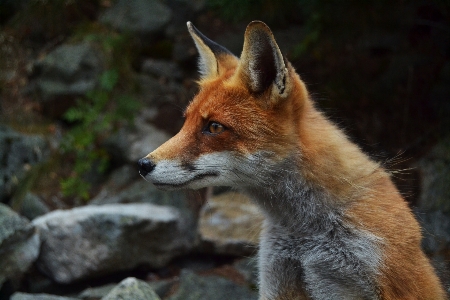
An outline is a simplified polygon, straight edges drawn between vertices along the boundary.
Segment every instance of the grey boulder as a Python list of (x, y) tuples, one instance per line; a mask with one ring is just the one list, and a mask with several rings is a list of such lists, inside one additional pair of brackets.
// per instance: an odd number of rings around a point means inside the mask
[(27, 293), (17, 292), (9, 299), (14, 300), (76, 300), (79, 298), (73, 298), (69, 297), (59, 296), (47, 294), (31, 294)]
[(172, 300), (195, 300), (202, 299), (227, 300), (231, 299), (236, 300), (247, 300), (258, 299), (258, 295), (248, 287), (239, 285), (231, 280), (221, 277), (213, 275), (207, 276), (200, 276), (188, 270), (182, 270), (180, 277), (180, 282), (178, 290), (172, 296), (167, 299)]
[(52, 100), (57, 97), (64, 96), (80, 96), (84, 95), (95, 87), (99, 75), (102, 69), (102, 63), (100, 54), (88, 43), (82, 43), (78, 44), (64, 44), (58, 47), (47, 55), (44, 59), (36, 64), (36, 68), (39, 72), (37, 83), (38, 89), (44, 101)]
[(100, 22), (111, 25), (114, 28), (123, 31), (145, 36), (148, 35), (154, 34), (163, 30), (165, 26), (169, 23), (172, 17), (172, 11), (164, 4), (157, 0), (119, 0), (100, 17)]
[(11, 196), (20, 182), (25, 176), (28, 170), (34, 165), (44, 160), (48, 152), (48, 144), (42, 136), (36, 135), (27, 135), (19, 133), (5, 126), (0, 125), (0, 202), (5, 201), (7, 197)]
[(20, 216), (9, 208), (9, 207), (0, 203), (0, 288), (6, 280), (19, 280), (21, 276), (25, 273), (36, 259), (39, 254), (40, 240), (33, 227), (28, 220)]
[(123, 299), (144, 300), (160, 300), (159, 296), (152, 289), (149, 284), (141, 280), (131, 277), (130, 277), (123, 280), (106, 295), (102, 300), (119, 300)]
[(187, 225), (189, 221), (175, 208), (148, 204), (114, 204), (110, 205), (96, 206), (92, 205), (63, 211), (57, 210), (34, 220), (33, 224), (38, 228), (42, 237), (41, 255), (37, 261), (37, 265), (40, 270), (58, 283), (69, 283), (79, 280), (130, 269), (143, 265), (158, 268), (165, 266), (172, 258), (185, 253), (192, 248), (194, 241)]
[(258, 245), (259, 236), (263, 220), (263, 216), (258, 207), (247, 197), (241, 194), (234, 192), (227, 192), (211, 198), (206, 205), (203, 206), (200, 212), (199, 229), (201, 240), (201, 251), (219, 254), (247, 256), (255, 253)]

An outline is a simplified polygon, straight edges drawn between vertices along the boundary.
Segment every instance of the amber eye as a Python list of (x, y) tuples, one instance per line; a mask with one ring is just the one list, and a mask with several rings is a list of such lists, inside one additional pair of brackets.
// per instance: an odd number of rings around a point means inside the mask
[(206, 129), (206, 132), (212, 134), (217, 134), (222, 133), (225, 129), (226, 128), (222, 125), (216, 122), (209, 122)]

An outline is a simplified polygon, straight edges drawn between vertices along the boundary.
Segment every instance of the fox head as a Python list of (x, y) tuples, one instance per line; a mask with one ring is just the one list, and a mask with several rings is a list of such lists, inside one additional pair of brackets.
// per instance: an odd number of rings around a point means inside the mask
[(306, 89), (291, 65), (287, 61), (282, 54), (269, 27), (261, 21), (252, 21), (246, 29), (242, 54), (239, 59), (225, 48), (207, 38), (188, 21), (187, 26), (199, 53), (200, 89), (185, 111), (185, 122), (180, 132), (147, 156), (139, 160), (140, 174), (156, 186), (164, 189), (187, 188), (195, 189), (208, 186), (229, 186), (234, 187), (257, 186), (264, 182), (268, 174), (298, 152), (299, 148), (299, 117), (308, 97)]

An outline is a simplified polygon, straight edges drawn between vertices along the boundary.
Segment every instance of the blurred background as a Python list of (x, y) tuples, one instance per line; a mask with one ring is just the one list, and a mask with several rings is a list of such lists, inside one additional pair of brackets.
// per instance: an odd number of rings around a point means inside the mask
[(207, 36), (240, 56), (246, 24), (256, 19), (266, 22), (273, 31), (280, 48), (306, 83), (319, 108), (342, 128), (367, 153), (386, 167), (423, 227), (424, 247), (449, 291), (450, 275), (450, 2), (446, 0), (346, 1), (304, 0), (115, 0), (0, 0), (0, 299), (36, 299), (38, 293), (47, 300), (57, 296), (79, 299), (119, 299), (126, 289), (128, 299), (138, 299), (135, 293), (146, 290), (147, 299), (257, 299), (255, 258), (261, 217), (256, 207), (242, 195), (224, 188), (196, 191), (161, 193), (138, 176), (136, 161), (153, 150), (178, 131), (183, 122), (182, 112), (197, 90), (197, 52), (185, 26), (189, 20)]

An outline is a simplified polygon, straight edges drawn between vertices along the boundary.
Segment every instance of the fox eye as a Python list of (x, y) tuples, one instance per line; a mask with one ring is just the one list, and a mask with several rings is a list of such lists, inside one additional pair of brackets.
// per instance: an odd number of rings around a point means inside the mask
[(225, 127), (219, 123), (215, 122), (209, 122), (207, 126), (205, 131), (208, 133), (213, 134), (217, 134), (222, 133), (225, 129)]

